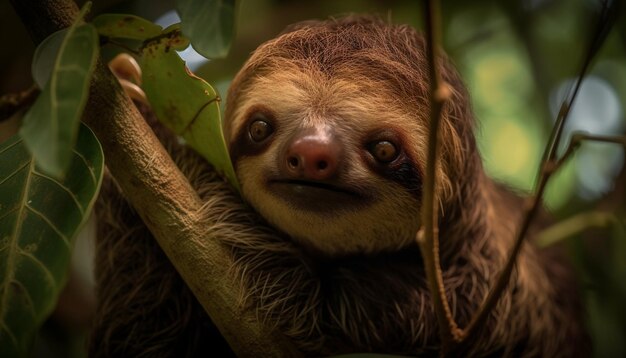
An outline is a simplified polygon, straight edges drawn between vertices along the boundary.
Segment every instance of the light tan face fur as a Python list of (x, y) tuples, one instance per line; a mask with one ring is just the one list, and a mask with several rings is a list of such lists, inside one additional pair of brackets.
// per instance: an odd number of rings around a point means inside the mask
[[(263, 217), (306, 247), (329, 254), (369, 253), (400, 248), (412, 242), (419, 227), (419, 190), (412, 191), (372, 169), (372, 156), (366, 147), (372, 136), (393, 131), (402, 141), (395, 145), (410, 158), (414, 158), (414, 167), (423, 167), (423, 149), (419, 143), (423, 143), (424, 130), (415, 118), (424, 114), (406, 112), (400, 100), (391, 95), (380, 86), (349, 69), (330, 78), (317, 70), (285, 65), (282, 69), (256, 76), (237, 97), (238, 101), (226, 119), (227, 139), (233, 144), (242, 133), (247, 133), (251, 115), (260, 108), (272, 112), (275, 130), (267, 145), (260, 153), (242, 154), (236, 157), (235, 168), (242, 188), (243, 196)], [(341, 166), (334, 181), (346, 187), (357, 189), (369, 197), (360, 205), (328, 205), (328, 209), (324, 209), (324, 190), (315, 191), (315, 196), (320, 198), (312, 210), (292, 203), (288, 195), (278, 194), (270, 189), (269, 179), (280, 176), (280, 154), (294, 135), (313, 128), (332, 130), (342, 147)]]

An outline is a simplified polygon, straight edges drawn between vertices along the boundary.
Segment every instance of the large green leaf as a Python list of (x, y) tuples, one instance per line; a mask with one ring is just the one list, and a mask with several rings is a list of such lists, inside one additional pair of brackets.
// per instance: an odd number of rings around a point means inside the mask
[(225, 57), (229, 51), (234, 32), (235, 0), (177, 0), (177, 9), (182, 21), (182, 31), (191, 41), (193, 48), (199, 53), (208, 58), (216, 58)]
[(67, 34), (68, 28), (56, 32), (44, 39), (40, 45), (36, 48), (31, 66), (32, 76), (39, 88), (42, 89), (46, 87), (54, 67), (58, 52)]
[[(75, 142), (79, 123), (88, 95), (88, 89), (90, 80), (99, 51), (97, 34), (95, 28), (89, 24), (78, 26), (71, 25), (61, 43), (48, 80), (42, 92), (24, 118), (20, 133), (26, 145), (32, 153), (44, 172), (51, 174), (57, 179), (62, 178), (70, 162), (72, 150)], [(45, 67), (51, 63), (41, 56), (37, 56), (33, 68), (39, 69), (35, 73), (45, 73)], [(42, 42), (41, 46), (52, 46), (56, 42), (52, 40)], [(39, 49), (39, 53), (54, 51)]]
[(70, 171), (72, 175), (61, 181), (44, 174), (35, 163), (22, 138), (17, 134), (0, 146), (0, 357), (13, 357), (26, 356), (35, 333), (54, 307), (65, 280), (74, 238), (90, 212), (101, 183), (104, 165), (102, 149), (95, 136), (86, 126), (81, 125), (76, 146), (71, 153)]
[(171, 46), (167, 37), (161, 40), (147, 44), (142, 50), (143, 88), (158, 118), (176, 133), (182, 136), (187, 142), (192, 147), (202, 155), (238, 190), (238, 186), (224, 138), (220, 114), (219, 97), (213, 88), (201, 78), (195, 76), (188, 71), (179, 55), (173, 51), (167, 51)]
[(161, 26), (155, 24), (150, 21), (134, 15), (120, 14), (103, 14), (96, 17), (92, 22), (99, 34), (108, 37), (129, 39), (142, 40), (142, 41), (160, 35), (162, 30)]

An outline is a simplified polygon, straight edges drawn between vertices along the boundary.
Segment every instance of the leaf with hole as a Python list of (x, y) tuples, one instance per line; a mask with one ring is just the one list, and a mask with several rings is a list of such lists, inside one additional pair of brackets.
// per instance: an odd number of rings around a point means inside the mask
[(191, 41), (193, 48), (202, 55), (209, 58), (216, 58), (225, 57), (228, 53), (234, 35), (235, 11), (235, 0), (177, 0), (177, 11), (181, 18), (182, 27), (182, 31)]
[(164, 38), (160, 41), (151, 43), (144, 47), (142, 52), (143, 88), (158, 118), (177, 134), (182, 136), (187, 142), (192, 147), (211, 163), (220, 174), (225, 177), (238, 191), (238, 185), (223, 135), (218, 94), (207, 82), (189, 72), (180, 56), (173, 51), (169, 51), (168, 39)]
[(70, 259), (74, 238), (90, 213), (102, 180), (104, 165), (102, 149), (94, 134), (85, 125), (81, 125), (75, 149), (71, 150), (70, 173), (64, 180), (58, 180), (44, 173), (35, 163), (22, 138), (16, 135), (0, 145), (0, 234), (0, 357), (18, 357), (27, 355), (35, 334), (40, 326), (52, 311), (64, 283)]
[(182, 51), (186, 49), (190, 44), (190, 40), (185, 36), (183, 34), (181, 30), (181, 23), (176, 23), (169, 26), (162, 31), (162, 36), (166, 37), (167, 44), (173, 49), (177, 51)]
[(140, 40), (142, 41), (151, 38), (159, 36), (161, 33), (162, 27), (148, 20), (134, 15), (122, 14), (103, 14), (96, 17), (92, 22), (99, 35), (114, 38), (118, 38)]
[[(88, 24), (69, 28), (60, 44), (57, 55), (48, 76), (37, 75), (41, 78), (49, 78), (39, 97), (24, 117), (20, 133), (26, 145), (32, 153), (43, 171), (52, 175), (57, 179), (62, 177), (69, 164), (78, 129), (79, 122), (88, 96), (89, 83), (94, 69), (99, 50), (96, 30), (92, 25)], [(55, 50), (48, 48), (43, 48), (36, 51), (41, 54), (35, 57), (33, 67), (35, 73), (45, 73), (50, 62), (41, 56), (42, 53), (50, 53)], [(57, 38), (42, 42), (42, 46), (53, 46), (58, 40)]]

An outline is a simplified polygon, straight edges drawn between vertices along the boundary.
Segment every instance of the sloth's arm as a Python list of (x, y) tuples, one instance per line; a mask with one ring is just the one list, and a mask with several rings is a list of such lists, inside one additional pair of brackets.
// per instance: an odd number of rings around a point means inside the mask
[[(91, 357), (132, 356), (168, 357), (179, 356), (207, 356), (211, 353), (221, 356), (232, 356), (230, 349), (190, 290), (173, 267), (144, 223), (125, 198), (112, 176), (107, 171), (95, 210), (97, 219), (96, 274), (98, 303), (89, 344), (89, 352)], [(221, 181), (207, 164), (194, 152), (180, 145), (174, 135), (158, 123), (147, 107), (140, 105), (144, 116), (170, 154), (178, 163), (192, 183), (198, 184), (198, 180), (211, 181)]]

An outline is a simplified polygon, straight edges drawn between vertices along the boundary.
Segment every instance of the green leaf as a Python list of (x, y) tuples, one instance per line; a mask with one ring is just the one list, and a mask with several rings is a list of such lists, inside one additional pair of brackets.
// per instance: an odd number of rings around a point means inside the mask
[(177, 9), (182, 21), (182, 31), (191, 41), (193, 48), (202, 55), (209, 58), (216, 58), (225, 57), (229, 51), (234, 32), (234, 28), (235, 0), (177, 0)]
[[(69, 165), (72, 149), (75, 143), (78, 124), (87, 100), (89, 83), (95, 65), (99, 50), (96, 30), (91, 24), (77, 26), (71, 26), (62, 41), (49, 78), (42, 92), (24, 118), (20, 133), (29, 149), (44, 172), (48, 173), (60, 179)], [(41, 56), (34, 59), (39, 62), (33, 63), (33, 68), (44, 68), (47, 62)], [(46, 41), (41, 45), (51, 45), (54, 40)], [(41, 49), (40, 53), (52, 51)], [(42, 69), (35, 72), (44, 72)]]
[(187, 37), (182, 34), (181, 27), (181, 23), (176, 23), (169, 26), (162, 31), (162, 33), (167, 39), (168, 45), (173, 49), (179, 51), (185, 50), (189, 45), (190, 41)]
[(101, 184), (104, 166), (102, 149), (94, 134), (85, 125), (81, 125), (75, 149), (71, 153), (70, 176), (61, 181), (47, 175), (36, 165), (22, 138), (16, 135), (0, 145), (0, 234), (0, 357), (15, 357), (26, 356), (35, 334), (40, 326), (53, 309), (64, 284), (74, 239), (90, 212)]
[(158, 42), (153, 42), (144, 47), (142, 52), (143, 88), (158, 118), (167, 126), (186, 140), (188, 144), (209, 161), (222, 176), (226, 177), (233, 187), (239, 190), (236, 178), (225, 142), (222, 127), (219, 102), (220, 98), (212, 87), (202, 79), (190, 73), (177, 53), (169, 50), (168, 42), (164, 39)]
[(68, 29), (67, 28), (56, 32), (46, 38), (42, 42), (36, 49), (33, 58), (31, 69), (33, 78), (40, 89), (45, 88), (54, 67), (59, 49), (67, 33)]
[(98, 34), (109, 37), (116, 38), (143, 40), (159, 36), (161, 33), (162, 27), (150, 21), (137, 16), (125, 14), (103, 14), (96, 17), (92, 22), (97, 29)]

